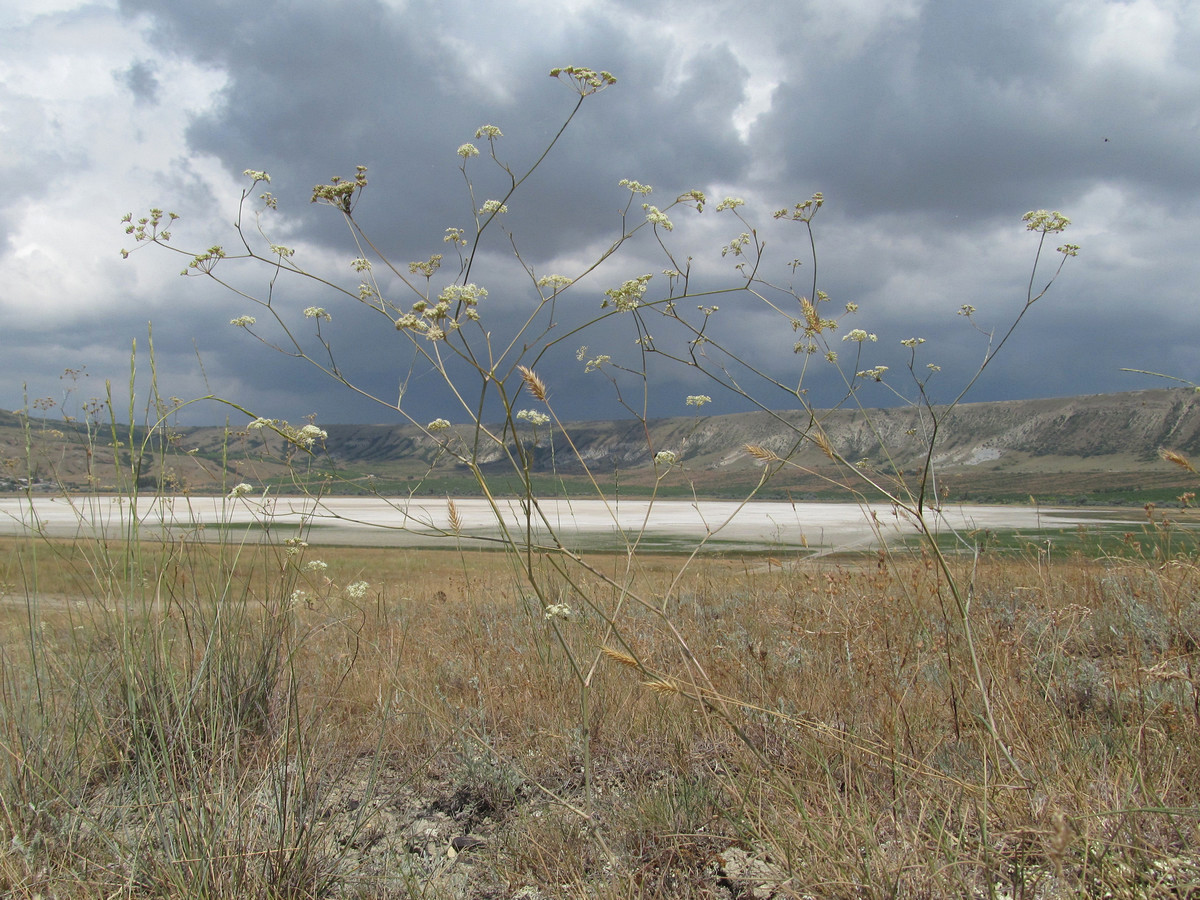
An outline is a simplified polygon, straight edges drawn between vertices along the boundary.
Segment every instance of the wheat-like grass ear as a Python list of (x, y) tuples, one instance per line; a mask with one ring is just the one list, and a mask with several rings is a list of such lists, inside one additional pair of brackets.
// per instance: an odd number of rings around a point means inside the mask
[(602, 646), (601, 651), (607, 658), (621, 665), (632, 668), (641, 668), (634, 657), (622, 651), (606, 646)]
[(1178, 451), (1165, 449), (1159, 449), (1159, 456), (1165, 461), (1170, 462), (1192, 473), (1197, 473), (1196, 469), (1187, 456)]
[(518, 370), (533, 396), (540, 401), (545, 402), (547, 395), (546, 386), (543, 380), (530, 368), (523, 366), (519, 366)]

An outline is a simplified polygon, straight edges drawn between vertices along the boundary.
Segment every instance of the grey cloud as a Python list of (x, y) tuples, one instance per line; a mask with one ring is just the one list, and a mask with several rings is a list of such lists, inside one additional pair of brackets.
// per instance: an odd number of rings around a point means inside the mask
[(151, 60), (139, 60), (132, 63), (125, 69), (114, 73), (114, 77), (133, 94), (137, 102), (153, 105), (159, 102), (160, 84), (157, 74), (158, 68), (157, 64)]
[[(972, 302), (997, 324), (1020, 304), (1031, 259), (996, 235), (1020, 234), (1019, 214), (1037, 206), (1064, 208), (1090, 237), (1052, 296), (1033, 310), (1012, 356), (999, 358), (974, 399), (1140, 388), (1118, 369), (1158, 361), (1184, 377), (1198, 377), (1190, 287), (1199, 275), (1193, 230), (1200, 217), (1196, 31), (1183, 28), (1169, 64), (1157, 71), (1098, 64), (1067, 6), (1018, 0), (998, 6), (937, 0), (911, 6), (855, 4), (853, 22), (812, 3), (765, 4), (741, 30), (729, 26), (720, 3), (667, 4), (659, 17), (640, 4), (597, 4), (575, 17), (553, 9), (418, 0), (393, 8), (374, 1), (231, 4), (121, 0), (131, 26), (149, 23), (156, 48), (228, 75), (222, 103), (194, 118), (176, 171), (158, 178), (156, 203), (183, 213), (176, 240), (197, 249), (233, 236), (196, 234), (188, 209), (227, 208), (237, 197), (215, 197), (187, 160), (212, 155), (233, 173), (248, 167), (270, 171), (283, 214), (298, 225), (292, 237), (349, 259), (357, 254), (337, 213), (308, 205), (310, 186), (365, 163), (371, 183), (355, 217), (398, 266), (444, 251), (443, 228), (470, 225), (470, 204), (454, 150), (487, 121), (505, 130), (497, 152), (521, 175), (560, 127), (576, 98), (546, 75), (551, 66), (575, 63), (613, 70), (620, 83), (588, 102), (496, 226), (485, 237), (486, 264), (471, 276), (490, 289), (488, 314), (497, 334), (511, 332), (534, 301), (528, 278), (513, 261), (513, 244), (538, 272), (620, 235), (621, 177), (655, 185), (650, 201), (664, 206), (680, 191), (719, 183), (782, 207), (821, 189), (829, 200), (817, 223), (821, 282), (837, 304), (859, 301), (862, 325), (881, 335), (866, 362), (904, 371), (899, 337), (927, 336), (926, 358), (945, 367), (932, 384), (942, 400), (978, 365), (982, 347), (953, 310)], [(348, 395), (300, 362), (272, 355), (224, 323), (249, 309), (192, 281), (180, 281), (170, 319), (156, 323), (156, 345), (185, 371), (194, 338), (210, 370), (264, 414), (296, 418), (316, 411), (324, 421), (379, 421), (387, 411)], [(337, 346), (353, 350), (338, 362), (367, 387), (390, 401), (412, 357), (402, 336), (336, 298), (282, 283), (276, 300), (294, 324), (306, 304), (330, 306)], [(616, 318), (557, 345), (538, 363), (566, 417), (619, 414), (596, 373), (585, 374), (573, 354), (585, 342), (593, 353), (636, 354), (629, 319)], [(736, 353), (792, 379), (802, 366), (790, 327), (737, 293), (719, 299), (721, 333)], [(596, 313), (605, 287), (664, 266), (647, 239), (562, 297), (554, 340)], [(739, 224), (712, 218), (712, 204), (702, 217), (681, 216), (670, 245), (697, 254), (697, 277), (727, 285), (732, 265), (718, 251)], [(690, 370), (656, 361), (651, 413), (683, 413), (687, 393), (714, 393), (714, 412), (734, 410)], [(769, 210), (746, 210), (769, 244), (767, 278), (786, 280), (786, 259), (806, 256), (803, 229), (772, 227)], [(406, 396), (417, 418), (450, 415), (452, 400), (419, 365)], [(769, 107), (742, 141), (732, 118), (764, 71), (778, 82)], [(482, 156), (468, 164), (478, 201), (503, 196), (511, 179)], [(150, 98), (166, 72), (137, 61), (119, 76), (136, 97)], [(814, 402), (837, 401), (836, 378), (819, 373), (810, 382)], [(144, 327), (141, 312), (100, 327), (106, 340)], [(783, 390), (767, 389), (768, 405), (795, 404)], [(866, 391), (867, 402), (892, 402), (885, 393)], [(808, 293), (808, 261), (796, 277)], [(1118, 214), (1097, 198), (1131, 206)], [(678, 36), (665, 24), (683, 13)], [(660, 339), (676, 340), (664, 322)]]

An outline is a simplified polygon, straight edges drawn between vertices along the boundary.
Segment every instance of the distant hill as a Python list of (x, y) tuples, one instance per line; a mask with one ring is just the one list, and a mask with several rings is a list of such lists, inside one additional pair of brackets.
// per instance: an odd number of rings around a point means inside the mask
[[(1196, 477), (1158, 458), (1161, 447), (1200, 457), (1200, 394), (1188, 387), (1062, 398), (962, 404), (941, 421), (932, 457), (940, 488), (958, 497), (980, 500), (1038, 497), (1047, 501), (1128, 502), (1172, 497), (1195, 485)], [(660, 485), (670, 491), (720, 496), (742, 496), (759, 482), (764, 464), (746, 451), (745, 444), (756, 444), (793, 461), (768, 485), (772, 496), (823, 497), (843, 493), (835, 484), (847, 480), (812, 441), (796, 442), (810, 424), (807, 415), (793, 411), (671, 418), (568, 423), (566, 433), (539, 427), (532, 471), (549, 486), (586, 489), (586, 471), (609, 490), (645, 491), (654, 482), (653, 454), (670, 449), (683, 465)], [(374, 475), (374, 489), (440, 494), (471, 493), (470, 474), (442, 451), (443, 442), (471, 441), (471, 428), (458, 425), (432, 438), (417, 427), (405, 425), (331, 425), (322, 455), (301, 460), (303, 478), (321, 472), (337, 474), (331, 490), (342, 492)], [(194, 491), (219, 489), (223, 481), (287, 482), (288, 467), (262, 453), (262, 432), (227, 432), (221, 427), (178, 428), (173, 453), (158, 448), (140, 474), (151, 480), (165, 464), (179, 483)], [(818, 412), (815, 419), (833, 447), (851, 462), (861, 461), (883, 476), (910, 478), (921, 469), (928, 447), (929, 416), (911, 407), (863, 411), (843, 409)], [(113, 468), (113, 451), (95, 451), (89, 460), (82, 426), (36, 420), (26, 433), (18, 416), (0, 412), (0, 450), (11, 478), (25, 476), (32, 459), (39, 478), (79, 488), (86, 483), (90, 464), (94, 482), (103, 483)], [(502, 449), (485, 443), (479, 461), (485, 472), (502, 480), (512, 469)], [(285, 449), (276, 435), (266, 443), (277, 455)], [(122, 449), (116, 462), (129, 468), (133, 459)], [(521, 422), (521, 435), (528, 440), (533, 430)], [(31, 436), (34, 453), (26, 454), (27, 435)]]

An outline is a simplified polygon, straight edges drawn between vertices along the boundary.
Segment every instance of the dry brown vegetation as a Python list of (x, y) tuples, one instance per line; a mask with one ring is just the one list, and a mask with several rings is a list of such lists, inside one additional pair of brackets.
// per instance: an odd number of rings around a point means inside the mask
[[(1196, 896), (1200, 889), (1200, 714), (1195, 671), (1200, 643), (1200, 568), (1195, 560), (986, 559), (953, 563), (970, 596), (968, 619), (996, 723), (989, 729), (962, 622), (936, 564), (920, 555), (832, 563), (753, 558), (600, 557), (592, 573), (498, 553), (186, 544), (92, 545), (10, 540), (2, 546), (4, 594), (0, 679), (0, 890), (8, 896), (567, 897)], [(535, 566), (543, 583), (574, 581), (571, 616), (555, 617), (523, 588), (522, 564)]]

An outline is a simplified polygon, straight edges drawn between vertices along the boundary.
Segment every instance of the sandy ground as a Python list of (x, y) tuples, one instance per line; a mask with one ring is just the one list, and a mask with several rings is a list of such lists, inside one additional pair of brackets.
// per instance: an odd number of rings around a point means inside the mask
[[(915, 533), (913, 522), (888, 506), (863, 507), (852, 503), (818, 503), (624, 500), (610, 504), (596, 500), (543, 500), (528, 518), (519, 501), (500, 501), (494, 509), (486, 500), (331, 498), (316, 502), (303, 498), (276, 498), (248, 495), (238, 498), (208, 497), (152, 498), (131, 509), (127, 499), (118, 497), (36, 498), (31, 506), (25, 499), (0, 498), (0, 534), (19, 534), (36, 529), (48, 537), (118, 537), (129, 533), (134, 521), (142, 534), (196, 532), (199, 537), (216, 537), (224, 527), (269, 529), (279, 538), (301, 534), (312, 543), (376, 546), (430, 546), (457, 537), (474, 542), (499, 540), (505, 528), (512, 539), (522, 544), (529, 529), (534, 544), (551, 540), (552, 531), (567, 546), (618, 546), (639, 540), (646, 548), (688, 549), (703, 541), (716, 548), (840, 550), (867, 547), (884, 539)], [(966, 505), (944, 508), (937, 522), (942, 529), (1028, 530), (1122, 521), (1070, 509)], [(458, 519), (457, 531), (451, 524), (451, 507)]]

